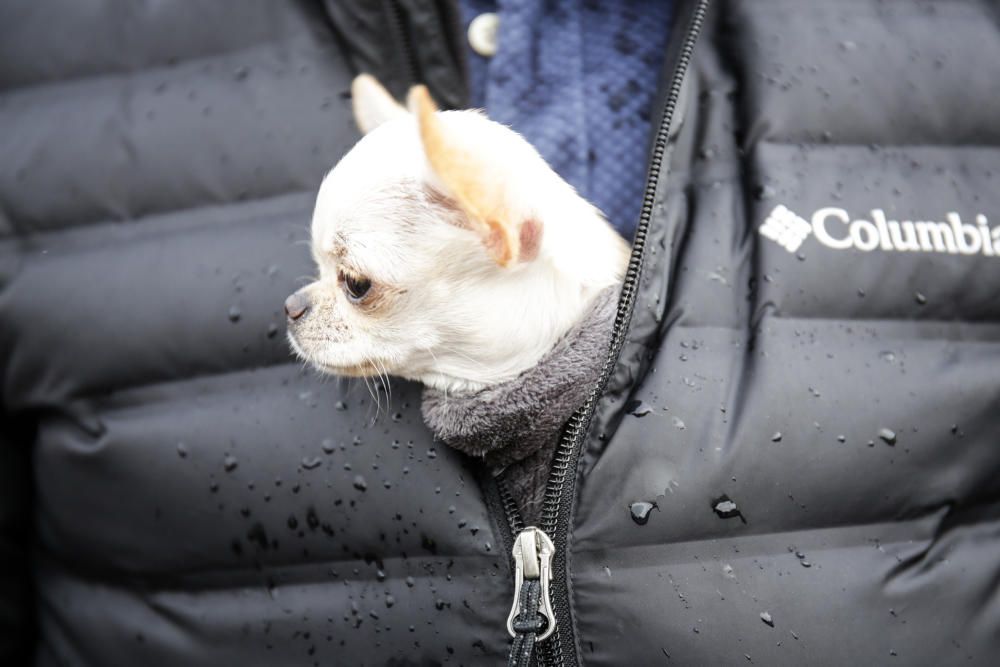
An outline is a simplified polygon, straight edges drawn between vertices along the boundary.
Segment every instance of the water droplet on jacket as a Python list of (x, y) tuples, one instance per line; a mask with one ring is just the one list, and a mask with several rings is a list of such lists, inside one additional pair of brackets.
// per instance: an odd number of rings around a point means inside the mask
[(780, 442), (782, 439), (782, 433), (780, 432), (776, 432), (772, 435), (771, 440), (773, 442)]
[(776, 194), (775, 189), (768, 185), (764, 184), (757, 186), (754, 190), (754, 197), (759, 201), (761, 201), (773, 198)]
[(304, 469), (309, 470), (315, 469), (321, 465), (322, 461), (319, 457), (306, 457), (301, 460), (301, 465)]
[(434, 604), (435, 604), (435, 608), (440, 611), (444, 609), (447, 604), (446, 602), (441, 599), (437, 599)]
[(392, 415), (392, 421), (397, 423), (401, 421), (403, 417), (402, 413), (401, 412), (397, 412)]
[(178, 455), (182, 458), (186, 458), (189, 452), (188, 448), (185, 443), (181, 442), (177, 444), (177, 451)]
[(335, 450), (335, 444), (333, 440), (329, 438), (327, 438), (321, 441), (321, 447), (324, 453), (329, 454), (333, 454)]
[(897, 441), (897, 437), (895, 432), (888, 428), (883, 428), (878, 431), (878, 436), (882, 441), (891, 446), (895, 445)]
[(653, 412), (653, 409), (648, 405), (639, 400), (632, 400), (626, 405), (625, 409), (627, 413), (640, 418), (648, 415)]
[(239, 321), (242, 315), (241, 310), (238, 306), (234, 305), (229, 308), (228, 315), (229, 320), (234, 323)]
[(266, 532), (262, 524), (258, 522), (252, 525), (246, 535), (247, 540), (255, 544), (262, 550), (267, 550), (270, 545)]
[(915, 300), (918, 305), (925, 305), (927, 302), (927, 297), (920, 292), (915, 292), (914, 297)]
[(639, 501), (631, 504), (629, 509), (632, 520), (639, 525), (645, 525), (648, 521), (651, 511), (659, 506), (654, 503), (646, 501)]
[(360, 491), (366, 491), (367, 488), (367, 484), (363, 476), (357, 475), (354, 479), (353, 484), (354, 488)]
[(225, 454), (223, 462), (225, 471), (230, 472), (234, 470), (238, 467), (238, 461), (234, 456), (230, 454)]
[(841, 443), (845, 443), (846, 441), (846, 437), (843, 435), (838, 435), (837, 437), (837, 441)]
[(891, 351), (882, 351), (879, 356), (882, 360), (888, 363), (893, 363), (895, 360), (895, 354)]
[(391, 595), (386, 595), (385, 598), (385, 604), (387, 608), (391, 608), (395, 603), (395, 598)]
[(415, 586), (415, 581), (413, 577), (411, 576), (407, 576), (405, 580), (406, 585), (411, 588)]
[(673, 416), (672, 419), (673, 424), (677, 429), (681, 430), (685, 430), (686, 426), (684, 422), (679, 418), (677, 416)]
[(267, 328), (266, 333), (267, 338), (273, 338), (277, 335), (278, 331), (278, 326), (274, 323), (270, 323)]
[(335, 404), (335, 409), (338, 411), (344, 411), (348, 408), (347, 407), (346, 403), (343, 401), (337, 401)]
[(726, 495), (724, 494), (712, 501), (712, 507), (714, 512), (721, 518), (727, 519), (737, 517), (743, 518), (737, 504)]
[(759, 614), (761, 620), (770, 627), (774, 628), (774, 622), (772, 617), (768, 611), (764, 611)]

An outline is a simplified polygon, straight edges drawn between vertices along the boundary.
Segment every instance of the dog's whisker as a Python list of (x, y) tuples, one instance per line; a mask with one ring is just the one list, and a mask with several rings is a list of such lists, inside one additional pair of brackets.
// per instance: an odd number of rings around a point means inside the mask
[(383, 361), (380, 361), (375, 364), (378, 371), (380, 379), (381, 379), (385, 388), (387, 400), (387, 405), (386, 409), (388, 414), (392, 409), (391, 405), (392, 399), (390, 377)]

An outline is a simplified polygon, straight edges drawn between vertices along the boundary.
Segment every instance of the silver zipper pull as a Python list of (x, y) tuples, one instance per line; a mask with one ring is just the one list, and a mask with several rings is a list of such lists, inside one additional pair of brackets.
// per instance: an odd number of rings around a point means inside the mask
[(540, 580), (541, 593), (538, 612), (547, 620), (547, 625), (542, 634), (537, 637), (536, 641), (541, 641), (549, 637), (555, 630), (556, 622), (550, 599), (550, 583), (553, 559), (555, 550), (553, 542), (542, 529), (532, 526), (521, 531), (515, 539), (512, 552), (515, 566), (515, 585), (513, 606), (507, 620), (507, 628), (510, 636), (517, 637), (513, 625), (514, 620), (522, 610), (519, 607), (522, 586), (525, 580)]

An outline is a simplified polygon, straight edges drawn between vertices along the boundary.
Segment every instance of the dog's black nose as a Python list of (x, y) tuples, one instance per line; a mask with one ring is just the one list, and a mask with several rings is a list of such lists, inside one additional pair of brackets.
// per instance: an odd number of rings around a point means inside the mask
[(301, 290), (294, 293), (287, 298), (284, 303), (284, 307), (287, 318), (291, 321), (299, 320), (309, 309), (311, 304), (307, 295)]

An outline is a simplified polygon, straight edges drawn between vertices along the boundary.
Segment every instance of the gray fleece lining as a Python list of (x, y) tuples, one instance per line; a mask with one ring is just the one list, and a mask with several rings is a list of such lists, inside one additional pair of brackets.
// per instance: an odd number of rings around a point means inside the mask
[(563, 426), (575, 410), (583, 404), (597, 379), (603, 364), (613, 322), (618, 288), (608, 288), (599, 294), (587, 314), (534, 366), (513, 380), (472, 393), (455, 395), (431, 388), (424, 389), (422, 407), (423, 418), (436, 436), (450, 446), (470, 456), (482, 458), (495, 474), (506, 468), (506, 480), (527, 521), (535, 520), (543, 498), (551, 460)]

